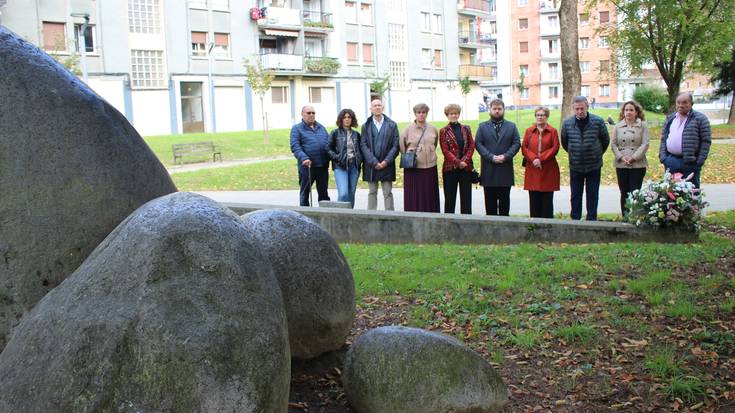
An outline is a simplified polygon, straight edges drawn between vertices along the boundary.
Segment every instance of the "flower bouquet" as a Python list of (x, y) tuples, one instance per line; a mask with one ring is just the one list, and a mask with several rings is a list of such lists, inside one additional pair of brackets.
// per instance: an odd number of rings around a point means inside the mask
[(659, 182), (648, 181), (641, 188), (630, 193), (626, 202), (627, 220), (638, 226), (652, 226), (657, 228), (672, 227), (698, 231), (703, 209), (709, 204), (703, 200), (704, 194), (690, 182), (693, 173), (686, 177), (679, 173), (671, 174), (668, 170)]

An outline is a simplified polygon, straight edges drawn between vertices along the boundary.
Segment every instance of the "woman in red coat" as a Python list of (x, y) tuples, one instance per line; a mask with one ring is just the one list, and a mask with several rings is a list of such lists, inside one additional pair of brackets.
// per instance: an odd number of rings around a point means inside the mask
[(560, 174), (558, 164), (555, 158), (559, 150), (560, 143), (557, 130), (548, 124), (549, 109), (545, 107), (539, 107), (534, 111), (536, 124), (525, 131), (521, 148), (525, 165), (525, 172), (524, 189), (529, 191), (530, 217), (553, 218), (553, 192), (559, 190), (560, 184)]
[(453, 215), (455, 211), (457, 187), (459, 187), (460, 197), (460, 208), (461, 214), (472, 214), (472, 177), (473, 163), (472, 158), (475, 146), (470, 127), (459, 123), (461, 108), (458, 104), (450, 104), (445, 107), (444, 112), (450, 122), (439, 131), (441, 149), (444, 156), (444, 161), (442, 171), (445, 201), (444, 211)]

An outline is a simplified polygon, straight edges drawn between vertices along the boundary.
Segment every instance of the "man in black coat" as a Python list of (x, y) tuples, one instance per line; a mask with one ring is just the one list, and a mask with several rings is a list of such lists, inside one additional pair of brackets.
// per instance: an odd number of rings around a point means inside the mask
[(394, 210), (394, 206), (392, 190), (392, 182), (396, 180), (395, 158), (399, 152), (399, 133), (396, 123), (383, 114), (383, 104), (381, 100), (376, 99), (371, 102), (371, 116), (367, 119), (361, 130), (362, 138), (360, 144), (363, 160), (363, 180), (367, 182), (369, 187), (368, 202), (368, 210), (377, 210), (377, 200), (378, 182), (382, 186), (385, 210)]
[(490, 120), (479, 124), (475, 140), (476, 149), (481, 154), (481, 177), (480, 182), (484, 190), (486, 215), (501, 215), (508, 216), (510, 207), (510, 191), (514, 183), (513, 158), (521, 147), (519, 132), (515, 124), (504, 119), (504, 102), (499, 99), (495, 99), (490, 102)]
[(600, 117), (589, 113), (587, 99), (582, 96), (578, 96), (573, 99), (573, 108), (575, 115), (567, 118), (562, 122), (561, 131), (561, 143), (564, 149), (568, 152), (570, 175), (571, 205), (571, 218), (575, 220), (581, 219), (583, 193), (586, 185), (586, 194), (587, 220), (597, 220), (597, 212), (603, 155), (609, 145), (609, 134), (604, 120)]

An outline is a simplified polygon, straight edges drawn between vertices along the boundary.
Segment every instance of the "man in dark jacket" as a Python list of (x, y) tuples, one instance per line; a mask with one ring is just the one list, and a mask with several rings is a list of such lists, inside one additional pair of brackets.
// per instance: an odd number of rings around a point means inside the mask
[(603, 155), (609, 145), (609, 134), (604, 120), (600, 117), (589, 113), (587, 99), (582, 96), (578, 96), (573, 99), (573, 108), (575, 115), (564, 120), (561, 129), (561, 144), (568, 153), (570, 174), (571, 204), (571, 218), (575, 220), (581, 219), (582, 213), (582, 202), (583, 192), (586, 186), (586, 196), (587, 220), (597, 220), (597, 212)]
[(705, 115), (692, 109), (693, 103), (692, 95), (686, 91), (678, 95), (676, 101), (676, 112), (668, 116), (662, 130), (662, 139), (659, 151), (659, 158), (664, 167), (672, 173), (680, 173), (686, 176), (693, 174), (691, 181), (698, 189), (700, 185), (700, 175), (701, 169), (707, 158), (711, 143), (711, 131), (708, 119)]
[(475, 146), (481, 157), (481, 176), (480, 183), (483, 187), (484, 192), (486, 215), (499, 215), (508, 216), (510, 207), (510, 191), (514, 183), (513, 158), (521, 147), (519, 132), (515, 124), (504, 119), (504, 102), (499, 99), (495, 99), (490, 102), (490, 120), (483, 122), (479, 125), (475, 139)]
[(300, 188), (300, 206), (309, 206), (311, 187), (315, 180), (317, 189), (319, 201), (328, 200), (329, 159), (326, 149), (329, 137), (325, 127), (315, 121), (315, 109), (311, 106), (303, 106), (302, 111), (302, 121), (291, 128), (290, 137), (290, 144), (291, 150), (298, 162), (298, 172)]
[(392, 182), (396, 180), (396, 174), (395, 159), (399, 151), (399, 133), (396, 123), (383, 114), (383, 104), (381, 100), (377, 99), (371, 102), (371, 116), (367, 119), (361, 130), (362, 138), (360, 144), (363, 160), (363, 180), (367, 182), (369, 187), (368, 202), (368, 210), (377, 210), (377, 199), (378, 183), (380, 183), (383, 193), (385, 210), (394, 210), (394, 206), (392, 190)]

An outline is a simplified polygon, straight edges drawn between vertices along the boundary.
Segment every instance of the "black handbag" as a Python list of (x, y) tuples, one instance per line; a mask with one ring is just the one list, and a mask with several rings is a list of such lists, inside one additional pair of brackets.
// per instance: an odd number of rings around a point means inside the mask
[[(416, 151), (408, 151), (401, 154), (399, 165), (400, 168), (409, 169), (416, 168)], [(428, 126), (428, 124), (423, 130), (419, 140), (416, 146), (417, 150), (421, 141)]]
[(480, 183), (480, 175), (478, 171), (474, 169), (470, 172), (471, 174), (471, 182), (472, 184), (476, 184)]

